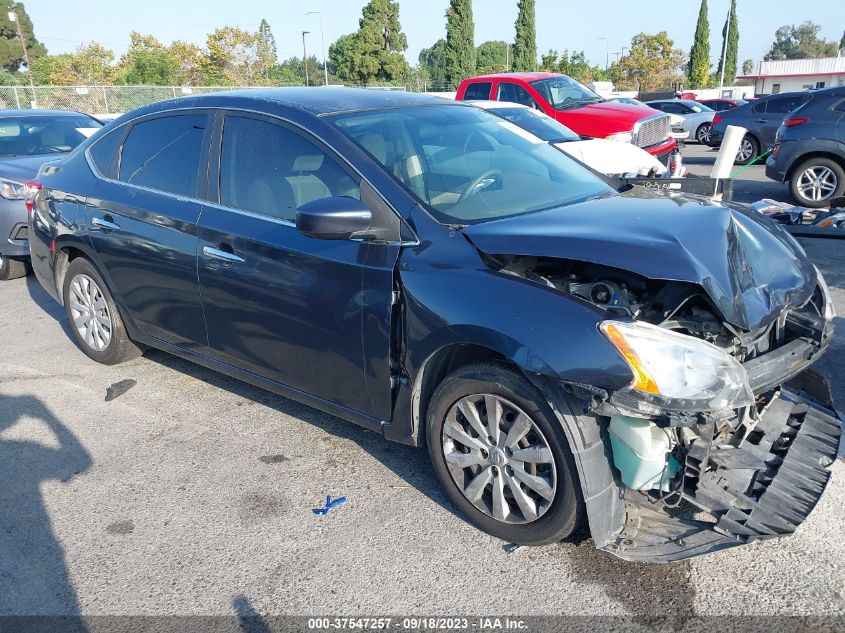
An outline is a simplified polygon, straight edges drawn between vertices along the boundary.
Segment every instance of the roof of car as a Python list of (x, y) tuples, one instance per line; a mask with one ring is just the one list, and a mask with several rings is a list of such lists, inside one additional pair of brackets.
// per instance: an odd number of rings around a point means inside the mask
[(11, 109), (7, 110), (0, 110), (0, 117), (12, 117), (35, 116), (49, 116), (53, 117), (68, 116), (77, 116), (81, 115), (88, 116), (83, 113), (75, 111), (42, 109)]
[(566, 76), (559, 73), (545, 72), (512, 72), (508, 73), (496, 73), (478, 76), (470, 79), (479, 79), (510, 78), (522, 80), (528, 82), (544, 79)]
[(395, 90), (330, 87), (272, 88), (248, 89), (211, 93), (191, 97), (192, 105), (200, 106), (206, 101), (213, 107), (222, 100), (226, 100), (230, 98), (266, 101), (304, 110), (316, 115), (365, 110), (432, 105), (460, 105), (455, 101), (441, 97)]

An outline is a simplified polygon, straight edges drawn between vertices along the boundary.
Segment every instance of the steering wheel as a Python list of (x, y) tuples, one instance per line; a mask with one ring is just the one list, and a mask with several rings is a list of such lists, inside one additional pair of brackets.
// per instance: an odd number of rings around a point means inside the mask
[(491, 179), (494, 181), (502, 177), (503, 175), (501, 171), (497, 169), (488, 169), (483, 172), (472, 180), (462, 192), (457, 202), (458, 203), (462, 202), (482, 189), (481, 186), (485, 180)]

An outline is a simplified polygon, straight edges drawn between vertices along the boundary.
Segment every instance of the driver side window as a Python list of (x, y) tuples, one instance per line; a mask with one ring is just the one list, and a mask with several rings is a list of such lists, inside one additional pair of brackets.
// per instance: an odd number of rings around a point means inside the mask
[(291, 222), (295, 221), (297, 209), (310, 202), (327, 197), (344, 196), (360, 200), (360, 184), (331, 156), (320, 147), (298, 133), (284, 126), (261, 119), (230, 115), (224, 121), (220, 163), (220, 203), (224, 206), (270, 216)]
[(516, 103), (541, 110), (535, 99), (521, 86), (506, 82), (499, 82), (497, 100), (500, 101)]

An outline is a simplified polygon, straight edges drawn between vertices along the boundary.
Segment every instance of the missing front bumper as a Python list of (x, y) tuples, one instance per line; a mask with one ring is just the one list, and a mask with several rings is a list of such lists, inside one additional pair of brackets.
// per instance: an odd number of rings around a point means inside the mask
[(676, 508), (634, 491), (626, 492), (621, 530), (599, 547), (627, 561), (670, 562), (762, 539), (784, 536), (793, 533), (815, 507), (830, 478), (829, 466), (836, 458), (842, 435), (842, 423), (833, 406), (829, 388), (825, 380), (813, 372), (805, 371), (789, 382), (770, 403), (754, 430), (734, 447), (717, 441), (706, 445), (692, 461), (688, 459), (683, 506)]

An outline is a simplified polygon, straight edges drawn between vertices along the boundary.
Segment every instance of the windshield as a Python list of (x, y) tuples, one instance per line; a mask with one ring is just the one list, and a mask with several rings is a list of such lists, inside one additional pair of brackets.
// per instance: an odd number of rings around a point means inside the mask
[(447, 224), (466, 225), (513, 216), (572, 203), (595, 197), (615, 195), (615, 191), (598, 177), (562, 152), (510, 122), (476, 108), (456, 106), (429, 106), (425, 107), (354, 113), (334, 116), (335, 126), (368, 153), (425, 206), (436, 219)]
[(34, 115), (15, 117), (0, 117), (0, 156), (21, 156), (69, 152), (103, 125), (89, 116), (80, 114), (55, 116), (41, 115)]
[(544, 98), (550, 104), (556, 109), (567, 109), (581, 106), (588, 103), (595, 103), (605, 101), (599, 95), (567, 76), (562, 76), (530, 82), (531, 84)]
[(575, 141), (582, 139), (567, 127), (544, 114), (528, 108), (492, 108), (488, 111), (508, 121), (533, 134), (546, 142), (553, 143)]

